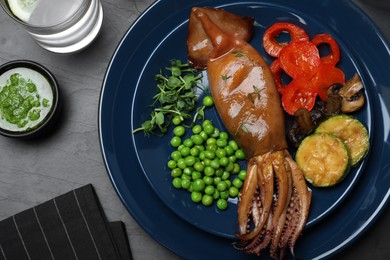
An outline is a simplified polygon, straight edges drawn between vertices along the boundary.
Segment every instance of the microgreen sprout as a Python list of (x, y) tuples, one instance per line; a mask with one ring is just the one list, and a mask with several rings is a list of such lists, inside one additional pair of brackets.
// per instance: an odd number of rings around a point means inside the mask
[(197, 120), (203, 120), (205, 106), (196, 109), (197, 110), (193, 118), (191, 113), (195, 110), (198, 97), (196, 89), (200, 89), (204, 92), (205, 88), (200, 81), (203, 75), (195, 69), (191, 67), (186, 63), (182, 63), (180, 60), (174, 59), (170, 61), (170, 67), (165, 68), (166, 72), (164, 74), (162, 70), (154, 76), (157, 83), (157, 93), (153, 97), (153, 102), (151, 106), (153, 110), (149, 119), (142, 123), (140, 128), (133, 130), (133, 134), (142, 131), (147, 135), (150, 134), (163, 135), (171, 124), (173, 119), (179, 117), (182, 123), (189, 127)]

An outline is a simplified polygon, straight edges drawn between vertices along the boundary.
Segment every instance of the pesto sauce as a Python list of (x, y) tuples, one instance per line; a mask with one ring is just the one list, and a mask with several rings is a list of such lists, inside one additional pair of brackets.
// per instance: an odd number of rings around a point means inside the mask
[(0, 76), (0, 127), (10, 131), (24, 131), (32, 129), (42, 123), (50, 111), (53, 101), (53, 92), (49, 82), (39, 73), (31, 69), (25, 68), (15, 68), (6, 72)]

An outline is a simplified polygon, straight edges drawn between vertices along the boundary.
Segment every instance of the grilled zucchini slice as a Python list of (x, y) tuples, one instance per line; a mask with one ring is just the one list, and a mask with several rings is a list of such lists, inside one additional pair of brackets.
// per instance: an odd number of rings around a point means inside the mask
[(332, 186), (338, 183), (346, 176), (350, 169), (350, 158), (349, 151), (344, 142), (338, 137), (332, 134), (326, 133), (315, 133), (309, 136), (308, 136), (302, 141), (297, 150), (295, 159), (299, 167), (303, 173), (306, 180), (316, 187), (327, 187)]
[(343, 114), (342, 114), (331, 117), (320, 124), (315, 131), (316, 133), (323, 132), (334, 134), (343, 140), (349, 150), (351, 158), (351, 165), (354, 166), (358, 164), (364, 157), (367, 153), (369, 149), (370, 144), (368, 132), (365, 126), (357, 119), (351, 116)]

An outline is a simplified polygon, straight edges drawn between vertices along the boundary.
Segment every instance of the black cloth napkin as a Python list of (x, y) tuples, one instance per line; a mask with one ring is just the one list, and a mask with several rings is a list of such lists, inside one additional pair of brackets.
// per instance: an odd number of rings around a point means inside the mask
[(8, 218), (0, 222), (0, 260), (29, 259), (38, 259), (40, 260), (51, 259), (69, 260), (74, 259), (82, 260), (87, 259), (103, 259), (122, 260), (132, 259), (129, 243), (123, 222), (108, 222), (105, 216), (95, 191), (92, 185), (88, 184), (80, 188), (76, 189), (29, 209)]

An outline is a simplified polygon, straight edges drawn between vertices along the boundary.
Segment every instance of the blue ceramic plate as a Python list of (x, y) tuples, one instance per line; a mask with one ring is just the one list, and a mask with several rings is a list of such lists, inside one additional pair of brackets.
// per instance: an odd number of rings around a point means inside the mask
[[(173, 150), (168, 143), (173, 134), (169, 134), (162, 138), (155, 136), (146, 137), (141, 133), (133, 136), (134, 154), (138, 159), (143, 172), (153, 188), (164, 204), (185, 220), (208, 232), (230, 238), (234, 238), (237, 225), (237, 206), (234, 201), (230, 202), (229, 210), (221, 212), (214, 207), (205, 207), (192, 202), (189, 193), (183, 190), (179, 191), (173, 188), (170, 173), (166, 166), (169, 156)], [(144, 121), (149, 119), (151, 111), (150, 105), (156, 92), (156, 83), (152, 77), (163, 68), (169, 66), (169, 59), (178, 58), (185, 62), (187, 53), (186, 48), (186, 40), (188, 29), (188, 12), (180, 11), (181, 19), (178, 14), (161, 21), (154, 31), (143, 37), (142, 58), (137, 59), (137, 66), (143, 69), (135, 80), (128, 80), (127, 85), (134, 89), (134, 94), (128, 97), (128, 101), (132, 107), (128, 117), (132, 126), (129, 130), (139, 127)], [(331, 27), (322, 24), (313, 17), (301, 13), (297, 10), (266, 3), (230, 3), (217, 6), (237, 14), (250, 16), (255, 18), (255, 33), (251, 43), (267, 60), (270, 65), (273, 59), (264, 52), (261, 42), (264, 31), (276, 22), (285, 21), (297, 24), (304, 28), (311, 38), (316, 34), (326, 32), (334, 35), (342, 51), (341, 56), (343, 57), (339, 65), (349, 79), (355, 73), (363, 74), (349, 48)], [(363, 168), (359, 167), (353, 169), (343, 182), (331, 188), (325, 189), (313, 189), (312, 205), (307, 225), (308, 227), (322, 219), (340, 204), (355, 184)], [(368, 126), (370, 134), (372, 125), (370, 113), (371, 93), (367, 93), (367, 106), (356, 116)], [(220, 129), (224, 127), (215, 110), (207, 110), (206, 118), (212, 120)], [(128, 69), (135, 70), (134, 62)], [(121, 104), (115, 101), (116, 106)]]
[[(147, 10), (127, 32), (116, 51), (108, 68), (102, 90), (99, 111), (99, 130), (103, 155), (108, 172), (119, 195), (128, 210), (143, 228), (158, 241), (178, 254), (188, 258), (220, 258), (225, 257), (248, 258), (232, 248), (230, 244), (236, 225), (236, 204), (231, 204), (228, 211), (221, 213), (213, 207), (207, 208), (193, 204), (185, 191), (181, 192), (172, 188), (169, 172), (165, 167), (170, 153), (169, 136), (162, 138), (155, 137), (145, 138), (142, 134), (132, 135), (131, 131), (148, 118), (150, 111), (147, 107), (155, 90), (153, 76), (173, 58), (186, 59), (185, 43), (187, 34), (187, 20), (193, 1), (167, 1), (157, 2)], [(298, 256), (308, 258), (332, 255), (351, 242), (369, 226), (387, 202), (390, 183), (387, 165), (390, 160), (383, 156), (389, 152), (389, 121), (388, 106), (390, 99), (390, 75), (382, 72), (389, 68), (390, 58), (387, 45), (374, 25), (357, 7), (348, 1), (313, 1), (309, 2), (270, 1), (230, 2), (225, 0), (196, 2), (196, 6), (215, 6), (242, 15), (253, 16), (257, 22), (254, 38), (251, 43), (271, 62), (261, 49), (261, 37), (265, 29), (276, 21), (287, 21), (300, 24), (311, 37), (318, 33), (330, 33), (336, 38), (342, 51), (342, 60), (339, 65), (345, 72), (348, 79), (357, 71), (364, 81), (368, 101), (365, 109), (355, 115), (370, 129), (372, 149), (365, 163), (354, 169), (342, 183), (329, 190), (313, 189), (313, 201), (308, 225), (296, 247)], [(212, 111), (207, 115), (218, 121), (216, 113)], [(326, 226), (319, 220), (326, 218)]]

